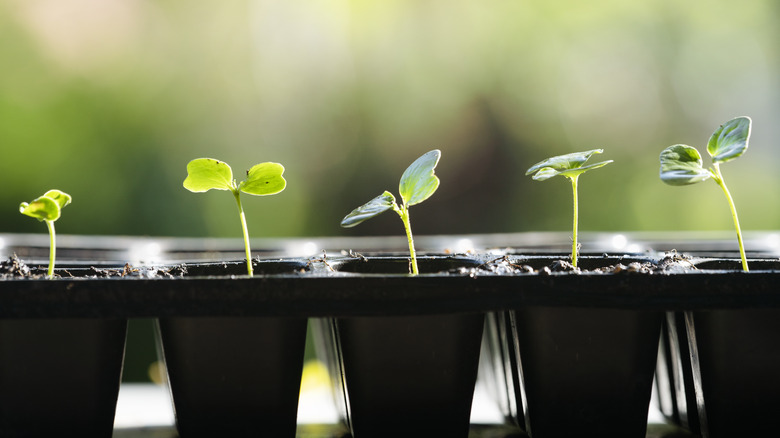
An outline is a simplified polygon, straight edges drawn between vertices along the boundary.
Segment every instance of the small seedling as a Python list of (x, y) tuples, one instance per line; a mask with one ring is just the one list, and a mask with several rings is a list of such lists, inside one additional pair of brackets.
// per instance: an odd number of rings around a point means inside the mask
[(394, 195), (387, 191), (349, 213), (341, 222), (342, 227), (349, 228), (391, 209), (399, 215), (404, 225), (408, 241), (413, 275), (419, 274), (412, 232), (409, 219), (409, 207), (421, 203), (430, 197), (438, 188), (440, 181), (433, 172), (440, 158), (441, 152), (437, 150), (432, 150), (423, 155), (413, 162), (402, 175), (399, 185), (399, 192), (403, 203), (399, 206), (396, 202)]
[(50, 257), (47, 275), (49, 279), (53, 278), (56, 250), (56, 236), (54, 222), (60, 217), (62, 208), (70, 204), (72, 197), (66, 193), (59, 190), (49, 190), (42, 196), (29, 203), (25, 202), (21, 203), (19, 209), (21, 213), (37, 219), (46, 223), (49, 231), (50, 241)]
[(532, 178), (539, 181), (545, 180), (558, 175), (564, 176), (570, 180), (572, 184), (573, 196), (573, 239), (571, 259), (573, 267), (577, 267), (577, 261), (578, 245), (577, 241), (578, 219), (578, 179), (581, 174), (589, 170), (601, 167), (614, 161), (612, 160), (605, 161), (585, 166), (583, 166), (588, 159), (593, 155), (602, 153), (604, 149), (596, 149), (594, 150), (580, 152), (557, 156), (544, 160), (536, 164), (527, 170), (526, 175), (534, 174)]
[(247, 262), (247, 269), (249, 277), (253, 275), (249, 237), (246, 221), (240, 198), (240, 192), (260, 196), (277, 194), (286, 188), (286, 181), (282, 176), (285, 169), (280, 163), (267, 162), (258, 164), (247, 171), (247, 179), (239, 183), (234, 179), (231, 167), (227, 164), (219, 160), (208, 158), (198, 158), (189, 162), (187, 166), (188, 175), (183, 183), (184, 188), (195, 193), (206, 192), (211, 189), (222, 190), (228, 190), (232, 192), (237, 204), (243, 232)]
[(712, 178), (719, 185), (726, 197), (730, 207), (733, 220), (736, 231), (743, 270), (748, 272), (748, 267), (736, 208), (731, 195), (725, 183), (719, 167), (720, 163), (727, 162), (740, 156), (747, 150), (752, 121), (749, 117), (737, 117), (718, 127), (711, 136), (707, 144), (707, 152), (711, 156), (712, 166), (704, 170), (701, 156), (696, 148), (681, 144), (674, 145), (664, 149), (660, 155), (660, 177), (663, 182), (675, 186), (692, 184)]

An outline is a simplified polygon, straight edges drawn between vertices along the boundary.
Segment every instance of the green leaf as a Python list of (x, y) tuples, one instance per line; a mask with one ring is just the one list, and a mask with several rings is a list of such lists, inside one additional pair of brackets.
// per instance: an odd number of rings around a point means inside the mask
[(399, 186), (399, 193), (405, 205), (409, 206), (421, 203), (431, 196), (438, 188), (440, 181), (434, 174), (434, 169), (438, 163), (441, 155), (440, 150), (432, 150), (423, 155), (416, 160), (406, 169), (401, 178)]
[(41, 196), (30, 203), (22, 202), (19, 208), (21, 213), (37, 219), (41, 221), (55, 221), (60, 217), (61, 209), (57, 201), (45, 196)]
[(380, 214), (395, 207), (395, 197), (388, 190), (383, 193), (367, 203), (355, 209), (342, 220), (341, 226), (347, 228), (352, 227), (364, 221)]
[(559, 171), (551, 167), (544, 167), (537, 170), (536, 172), (532, 177), (532, 179), (540, 181), (548, 179), (558, 175)]
[(663, 182), (672, 185), (686, 185), (700, 182), (706, 180), (712, 176), (709, 170), (703, 168), (701, 156), (696, 148), (682, 144), (678, 144), (665, 148), (660, 155), (660, 177)]
[(54, 189), (46, 192), (43, 196), (49, 198), (53, 200), (58, 204), (60, 209), (64, 208), (66, 206), (71, 203), (72, 197), (68, 194), (59, 190)]
[(34, 200), (30, 203), (25, 202), (21, 203), (19, 209), (21, 213), (42, 221), (46, 220), (51, 221), (55, 221), (61, 216), (61, 209), (70, 204), (72, 197), (68, 194), (59, 190), (54, 189), (48, 191), (42, 196)]
[(190, 191), (198, 193), (207, 191), (211, 189), (224, 190), (235, 190), (235, 184), (233, 180), (232, 170), (229, 165), (221, 161), (210, 158), (200, 158), (192, 160), (188, 163), (187, 168), (188, 175), (183, 183), (184, 188)]
[(740, 156), (747, 150), (751, 127), (751, 119), (748, 117), (737, 117), (720, 126), (712, 135), (709, 140), (707, 146), (707, 150), (712, 159), (712, 163), (726, 162), (731, 160)]
[(587, 171), (598, 168), (602, 167), (613, 162), (613, 160), (609, 160), (597, 163), (596, 163), (581, 167), (559, 172), (560, 175), (571, 178), (575, 177)]
[(539, 181), (544, 180), (560, 175), (572, 178), (589, 170), (605, 166), (614, 160), (609, 160), (585, 166), (582, 165), (593, 155), (603, 153), (603, 149), (596, 149), (587, 151), (568, 154), (552, 157), (544, 160), (531, 167), (526, 171), (526, 175), (534, 174), (532, 178)]
[(286, 186), (286, 181), (282, 176), (285, 169), (280, 163), (266, 162), (253, 166), (247, 173), (247, 179), (239, 185), (239, 189), (246, 193), (259, 196), (276, 194), (284, 190)]

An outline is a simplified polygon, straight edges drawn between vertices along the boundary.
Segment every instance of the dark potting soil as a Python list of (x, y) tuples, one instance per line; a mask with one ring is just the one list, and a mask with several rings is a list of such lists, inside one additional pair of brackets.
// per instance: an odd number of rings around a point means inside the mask
[[(160, 268), (136, 268), (128, 263), (121, 267), (113, 268), (106, 268), (91, 266), (87, 268), (67, 268), (55, 270), (54, 278), (123, 278), (127, 277), (150, 278), (167, 278), (180, 277), (186, 275), (187, 271), (186, 267), (182, 265)], [(47, 269), (43, 267), (30, 267), (14, 254), (6, 260), (0, 262), (0, 279), (45, 279)]]
[(14, 254), (7, 260), (0, 262), (0, 279), (17, 278), (29, 278), (33, 276), (30, 268), (25, 264)]
[(575, 267), (570, 261), (562, 259), (542, 258), (528, 259), (506, 256), (495, 258), (477, 267), (463, 267), (458, 269), (458, 273), (472, 275), (487, 273), (503, 275), (526, 274), (549, 275), (560, 273), (579, 274), (591, 273), (596, 274), (625, 274), (629, 273), (642, 274), (648, 274), (678, 272), (682, 270), (697, 269), (686, 256), (680, 255), (675, 252), (666, 253), (663, 259), (659, 260), (642, 259), (641, 257), (616, 257), (605, 254), (601, 257), (580, 258), (579, 266)]

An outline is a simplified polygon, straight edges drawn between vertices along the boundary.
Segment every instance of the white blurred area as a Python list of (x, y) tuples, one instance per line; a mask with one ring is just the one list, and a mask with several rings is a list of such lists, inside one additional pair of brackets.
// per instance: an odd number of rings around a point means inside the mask
[[(169, 390), (165, 384), (149, 383), (123, 383), (120, 388), (115, 419), (115, 429), (135, 429), (174, 426), (175, 420)], [(328, 373), (323, 363), (313, 360), (304, 365), (298, 414), (298, 424), (338, 424), (339, 414), (335, 404)], [(496, 405), (488, 396), (483, 386), (479, 382), (475, 389), (475, 396), (472, 408), (472, 422), (478, 424), (499, 424), (503, 421)]]
[[(175, 423), (174, 414), (168, 389), (164, 384), (146, 383), (123, 383), (120, 388), (115, 419), (115, 430), (135, 430), (147, 428), (173, 427)], [(338, 424), (340, 416), (333, 399), (328, 372), (323, 364), (317, 361), (310, 361), (304, 367), (299, 404), (298, 424)], [(497, 404), (491, 397), (483, 379), (479, 379), (475, 388), (471, 417), (471, 424), (501, 424), (505, 421)], [(655, 386), (648, 414), (648, 423), (663, 423), (664, 420), (657, 406)]]

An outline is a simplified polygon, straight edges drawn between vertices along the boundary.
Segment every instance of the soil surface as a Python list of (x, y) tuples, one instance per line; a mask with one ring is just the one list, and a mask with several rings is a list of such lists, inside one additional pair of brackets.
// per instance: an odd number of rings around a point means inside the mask
[[(184, 276), (187, 272), (186, 266), (180, 265), (162, 268), (136, 268), (128, 263), (120, 268), (101, 268), (93, 266), (78, 269), (72, 268), (55, 269), (54, 278), (123, 278), (127, 277), (148, 278), (171, 278)], [(0, 279), (46, 279), (47, 267), (30, 267), (14, 254), (6, 260), (0, 262)]]
[(29, 267), (25, 264), (14, 254), (7, 260), (0, 262), (0, 279), (17, 278), (32, 278), (35, 276)]
[[(460, 268), (458, 272), (462, 274), (477, 275), (487, 273), (503, 275), (528, 274), (549, 275), (560, 273), (581, 274), (585, 273), (604, 274), (623, 274), (627, 273), (650, 274), (677, 272), (681, 270), (696, 269), (687, 258), (673, 252), (666, 254), (663, 259), (656, 261), (648, 260), (611, 263), (616, 257), (604, 256), (605, 265), (588, 269), (573, 266), (571, 261), (560, 259), (538, 268), (517, 261), (508, 256), (503, 256), (489, 261), (476, 268)], [(593, 265), (592, 257), (587, 263)], [(640, 259), (639, 256), (632, 259)]]

